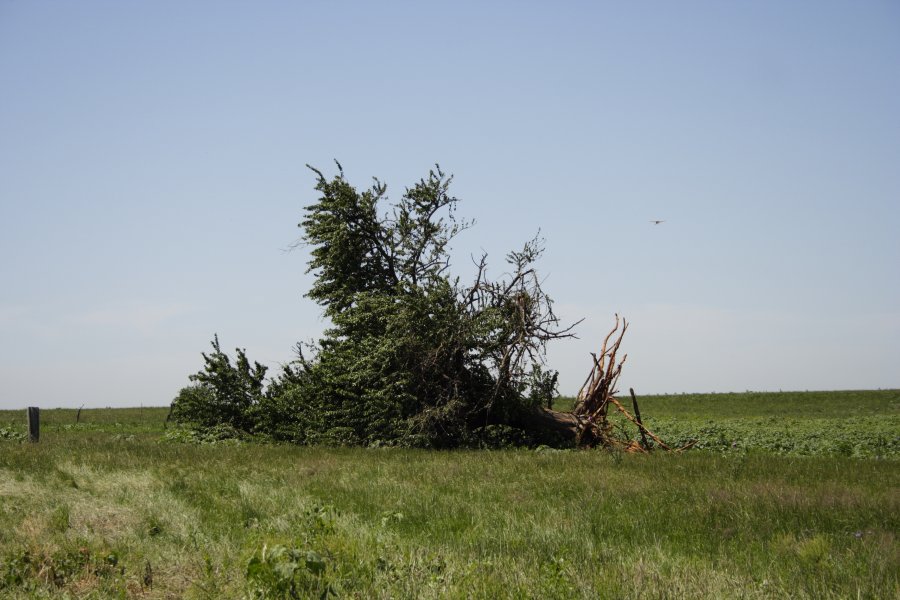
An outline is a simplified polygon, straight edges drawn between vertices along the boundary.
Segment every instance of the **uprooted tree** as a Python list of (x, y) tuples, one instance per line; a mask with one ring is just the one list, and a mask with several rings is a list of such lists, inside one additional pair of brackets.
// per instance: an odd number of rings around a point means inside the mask
[[(205, 355), (206, 369), (193, 377), (195, 383), (178, 394), (173, 415), (179, 420), (209, 424), (211, 414), (222, 413), (221, 423), (300, 443), (393, 444), (439, 447), (501, 443), (537, 443), (554, 430), (541, 415), (542, 407), (555, 392), (556, 372), (545, 369), (545, 353), (548, 342), (572, 336), (572, 326), (564, 326), (554, 313), (552, 300), (544, 291), (534, 267), (543, 250), (537, 237), (506, 256), (506, 272), (498, 278), (489, 278), (487, 256), (476, 259), (474, 280), (466, 284), (450, 274), (449, 243), (472, 224), (456, 218), (457, 199), (449, 194), (451, 179), (437, 167), (390, 205), (385, 184), (377, 180), (362, 192), (349, 183), (339, 163), (337, 174), (330, 179), (316, 169), (318, 200), (306, 208), (300, 243), (310, 249), (308, 269), (316, 278), (307, 296), (320, 304), (332, 325), (315, 345), (299, 346), (297, 359), (285, 366), (264, 391), (257, 384), (263, 373), (250, 367), (242, 352), (233, 366), (214, 341), (215, 354)], [(224, 392), (230, 381), (238, 385), (239, 393)]]
[[(571, 418), (571, 427), (575, 434), (576, 445), (580, 447), (601, 447), (633, 452), (642, 452), (652, 450), (654, 442), (662, 450), (673, 450), (643, 424), (634, 391), (630, 390), (635, 414), (630, 413), (617, 398), (617, 386), (627, 355), (618, 358), (620, 347), (628, 325), (627, 321), (616, 315), (615, 325), (605, 338), (598, 354), (592, 354), (593, 362), (592, 368), (577, 397)], [(626, 435), (615, 435), (613, 422), (610, 418), (611, 410), (617, 411), (623, 418), (636, 426), (640, 442)]]

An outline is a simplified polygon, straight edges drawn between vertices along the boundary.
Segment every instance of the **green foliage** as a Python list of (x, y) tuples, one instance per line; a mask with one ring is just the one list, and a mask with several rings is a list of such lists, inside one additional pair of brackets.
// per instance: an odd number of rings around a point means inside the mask
[(408, 445), (442, 447), (457, 446), (479, 438), (473, 431), (492, 425), (523, 426), (523, 416), (553, 393), (556, 373), (541, 371), (546, 341), (564, 335), (532, 267), (542, 252), (536, 239), (506, 258), (512, 272), (502, 281), (489, 281), (486, 276), (486, 260), (483, 256), (475, 282), (467, 286), (449, 277), (448, 243), (468, 225), (455, 219), (456, 198), (449, 195), (450, 178), (438, 168), (404, 193), (398, 202), (382, 211), (388, 188), (376, 180), (371, 188), (360, 192), (347, 181), (339, 164), (339, 174), (330, 180), (316, 169), (319, 200), (306, 209), (303, 242), (312, 249), (308, 270), (316, 275), (308, 296), (320, 304), (332, 324), (308, 361), (303, 356), (278, 379), (260, 403), (258, 429), (280, 440), (341, 445)]
[(552, 409), (554, 400), (558, 395), (558, 371), (546, 371), (537, 363), (533, 368), (531, 375), (530, 393), (529, 397), (530, 403), (534, 406), (545, 406), (549, 409)]
[(177, 421), (190, 423), (207, 428), (222, 424), (241, 430), (250, 431), (254, 423), (253, 412), (260, 402), (264, 391), (266, 367), (256, 361), (252, 366), (246, 356), (245, 350), (238, 348), (236, 362), (232, 364), (230, 357), (222, 351), (217, 334), (212, 341), (213, 352), (209, 354), (203, 353), (205, 364), (203, 369), (190, 377), (194, 384), (182, 389), (173, 402), (172, 417)]
[(277, 545), (270, 547), (264, 545), (259, 552), (254, 554), (247, 564), (246, 577), (251, 597), (263, 599), (297, 599), (315, 597), (327, 597), (330, 587), (322, 580), (326, 569), (326, 560), (318, 553), (312, 550), (303, 550)]
[(190, 377), (194, 384), (181, 390), (174, 402), (172, 415), (177, 421), (204, 428), (221, 424), (295, 443), (339, 445), (394, 445), (444, 447), (491, 444), (496, 436), (479, 434), (501, 425), (515, 431), (535, 424), (526, 417), (555, 394), (556, 373), (542, 369), (547, 341), (571, 335), (561, 328), (533, 267), (543, 250), (537, 237), (507, 256), (508, 273), (498, 280), (488, 280), (486, 256), (480, 259), (476, 280), (468, 286), (449, 276), (449, 244), (457, 234), (471, 225), (456, 219), (457, 199), (448, 193), (452, 178), (437, 168), (404, 192), (396, 203), (388, 204), (386, 185), (377, 180), (363, 192), (350, 185), (338, 163), (338, 174), (329, 180), (316, 169), (318, 200), (305, 209), (302, 242), (311, 249), (308, 270), (316, 276), (307, 296), (320, 304), (331, 325), (307, 359), (299, 345), (297, 359), (285, 366), (264, 390), (265, 366), (252, 366), (240, 348), (234, 365), (214, 337), (212, 354), (204, 354), (205, 369)]
[(26, 586), (30, 581), (33, 576), (35, 569), (31, 554), (27, 551), (8, 553), (8, 555), (0, 559), (0, 590)]
[(54, 550), (35, 553), (30, 550), (13, 551), (0, 558), (0, 590), (19, 591), (56, 590), (75, 584), (80, 581), (95, 581), (100, 580), (109, 591), (124, 590), (120, 579), (125, 570), (118, 566), (118, 553), (107, 549), (94, 553), (89, 547), (82, 545), (77, 547), (69, 546)]
[(184, 443), (202, 445), (211, 445), (224, 444), (237, 445), (249, 439), (249, 435), (227, 424), (221, 424), (206, 428), (192, 428), (178, 427), (167, 429), (161, 438), (162, 442)]
[(495, 449), (510, 448), (525, 445), (528, 440), (527, 434), (522, 429), (503, 424), (492, 424), (477, 428), (472, 433), (473, 443), (469, 445), (486, 449)]
[[(318, 176), (316, 189), (321, 195), (319, 201), (307, 208), (306, 217), (300, 225), (304, 230), (304, 241), (312, 248), (308, 271), (316, 273), (316, 280), (307, 295), (322, 305), (326, 315), (334, 321), (340, 333), (346, 334), (359, 327), (341, 323), (346, 310), (354, 306), (360, 294), (394, 297), (405, 287), (428, 289), (431, 284), (447, 282), (443, 274), (448, 265), (446, 251), (448, 242), (467, 225), (456, 222), (453, 211), (458, 200), (447, 193), (451, 179), (438, 169), (406, 191), (389, 215), (379, 215), (380, 202), (386, 199), (387, 186), (376, 179), (371, 188), (360, 193), (345, 178), (339, 163), (339, 174), (329, 181), (319, 170), (312, 169)], [(446, 208), (446, 219), (436, 215)], [(358, 319), (361, 315), (352, 315), (350, 321)]]
[(12, 428), (0, 427), (0, 440), (8, 440), (12, 441), (23, 442), (27, 439), (27, 435), (25, 433)]

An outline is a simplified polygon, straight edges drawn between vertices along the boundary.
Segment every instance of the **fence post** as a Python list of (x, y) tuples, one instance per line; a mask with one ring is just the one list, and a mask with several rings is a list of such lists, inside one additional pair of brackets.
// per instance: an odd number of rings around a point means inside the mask
[(28, 407), (27, 410), (28, 419), (29, 439), (30, 441), (35, 443), (39, 442), (40, 432), (40, 409), (37, 407)]
[(638, 405), (635, 394), (633, 388), (629, 388), (629, 390), (632, 400), (636, 418), (638, 424), (643, 446), (645, 450), (650, 450), (652, 447), (647, 439), (643, 426), (642, 420), (640, 414)]

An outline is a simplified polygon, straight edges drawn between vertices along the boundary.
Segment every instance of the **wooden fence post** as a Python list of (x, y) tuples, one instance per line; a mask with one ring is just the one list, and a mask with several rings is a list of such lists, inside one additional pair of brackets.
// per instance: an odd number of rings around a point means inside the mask
[(28, 407), (27, 409), (29, 436), (29, 441), (36, 443), (39, 441), (40, 433), (40, 409), (37, 407)]
[(638, 405), (635, 394), (633, 388), (628, 388), (632, 399), (636, 419), (638, 424), (643, 446), (646, 450), (650, 450), (652, 447), (647, 439), (646, 435), (643, 428), (643, 425)]

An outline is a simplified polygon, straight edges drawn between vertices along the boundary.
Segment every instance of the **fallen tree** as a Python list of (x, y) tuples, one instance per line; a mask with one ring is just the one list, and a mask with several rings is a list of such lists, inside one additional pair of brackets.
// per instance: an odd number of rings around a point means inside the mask
[[(532, 445), (540, 444), (647, 451), (654, 447), (672, 449), (643, 425), (633, 392), (634, 416), (616, 399), (616, 387), (626, 356), (617, 356), (628, 324), (617, 316), (615, 327), (606, 337), (570, 414), (546, 409), (555, 394), (558, 372), (545, 368), (548, 343), (573, 336), (574, 325), (562, 325), (534, 267), (544, 249), (538, 236), (506, 256), (506, 271), (498, 278), (489, 277), (487, 255), (475, 260), (475, 280), (466, 285), (450, 274), (449, 243), (473, 223), (456, 220), (457, 199), (448, 193), (452, 179), (436, 167), (392, 204), (387, 199), (387, 186), (378, 180), (361, 192), (348, 182), (339, 163), (338, 173), (330, 179), (313, 167), (319, 199), (305, 209), (300, 245), (309, 249), (308, 271), (315, 277), (307, 296), (319, 304), (332, 325), (316, 343), (297, 346), (297, 358), (265, 385), (266, 366), (250, 362), (241, 348), (233, 364), (214, 337), (212, 353), (203, 354), (206, 365), (176, 397), (170, 415), (178, 421), (305, 444), (398, 445), (433, 447)], [(615, 435), (609, 416), (612, 408), (638, 428), (641, 442)]]
[(332, 325), (318, 342), (299, 348), (297, 359), (283, 368), (264, 393), (249, 383), (233, 394), (221, 384), (248, 382), (246, 356), (233, 367), (214, 342), (215, 353), (205, 356), (207, 368), (193, 377), (195, 384), (180, 393), (173, 417), (209, 425), (211, 414), (222, 413), (224, 423), (293, 442), (358, 445), (391, 444), (442, 447), (541, 443), (546, 432), (535, 424), (534, 416), (555, 392), (556, 372), (546, 368), (545, 355), (548, 342), (573, 336), (573, 326), (561, 323), (534, 267), (544, 249), (538, 236), (506, 256), (505, 273), (491, 278), (486, 254), (475, 260), (475, 279), (468, 284), (450, 274), (449, 242), (473, 224), (456, 219), (457, 199), (448, 193), (452, 179), (437, 167), (392, 203), (388, 201), (387, 186), (376, 179), (370, 188), (360, 191), (349, 183), (339, 163), (337, 174), (330, 178), (314, 168), (319, 199), (305, 209), (299, 246), (309, 250), (308, 270), (315, 278), (307, 296), (319, 304)]

